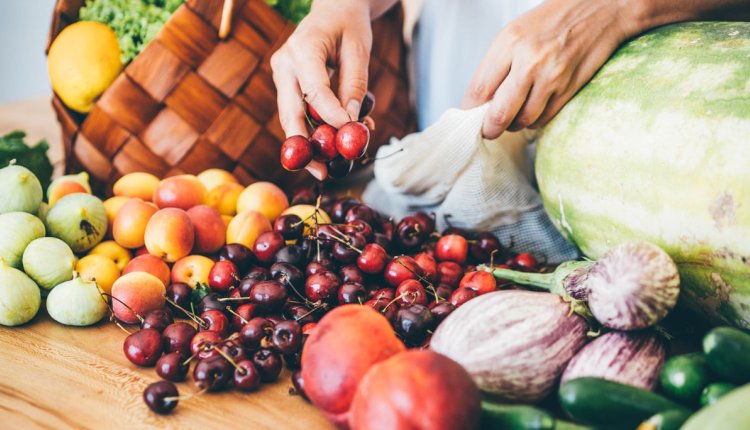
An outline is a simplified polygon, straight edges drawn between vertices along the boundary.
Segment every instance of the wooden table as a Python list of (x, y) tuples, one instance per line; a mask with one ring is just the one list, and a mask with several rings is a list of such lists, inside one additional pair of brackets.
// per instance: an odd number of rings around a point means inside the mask
[[(258, 392), (246, 394), (234, 391), (206, 394), (181, 402), (171, 415), (161, 416), (151, 413), (142, 400), (143, 389), (150, 383), (159, 380), (153, 369), (140, 368), (127, 361), (122, 351), (126, 334), (113, 324), (104, 322), (89, 328), (66, 327), (51, 321), (43, 308), (33, 321), (23, 326), (14, 328), (0, 327), (0, 429), (66, 429), (70, 428), (123, 429), (224, 429), (237, 428), (260, 429), (327, 429), (331, 427), (320, 412), (299, 397), (289, 395), (290, 374), (286, 369), (276, 383), (263, 386)], [(62, 153), (59, 130), (48, 100), (43, 99), (0, 106), (0, 135), (16, 129), (27, 130), (32, 144), (45, 137), (50, 143), (50, 156), (59, 173), (62, 167)], [(197, 391), (192, 382), (178, 383), (181, 395)]]

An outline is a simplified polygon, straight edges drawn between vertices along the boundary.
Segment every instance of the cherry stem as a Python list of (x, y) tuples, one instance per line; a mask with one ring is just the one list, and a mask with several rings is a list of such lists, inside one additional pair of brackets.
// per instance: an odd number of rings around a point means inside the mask
[(314, 303), (310, 301), (302, 294), (299, 291), (293, 284), (286, 275), (282, 275), (279, 280), (285, 285), (288, 285), (301, 300), (303, 300), (304, 304), (312, 306)]
[(394, 259), (395, 262), (399, 264), (412, 274), (421, 282), (425, 283), (427, 287), (431, 287), (434, 291), (434, 285), (428, 280), (423, 276), (419, 274), (415, 271), (409, 267), (400, 260), (400, 256), (401, 257), (405, 256), (402, 254)]
[[(110, 294), (105, 292), (101, 292), (101, 295), (109, 297), (113, 300), (115, 300), (124, 306), (134, 314), (141, 324), (144, 322), (144, 318), (125, 302), (117, 298)], [(114, 316), (114, 312), (112, 308), (109, 308), (112, 312)]]
[(250, 300), (250, 298), (246, 297), (226, 297), (224, 298), (218, 298), (217, 300), (221, 302), (230, 301), (237, 301)]
[(165, 296), (166, 301), (180, 310), (184, 313), (194, 322), (204, 329), (208, 328), (208, 324), (201, 318), (194, 313), (184, 308), (175, 302), (171, 299), (169, 297)]
[(395, 155), (404, 151), (404, 148), (401, 148), (389, 154), (379, 157), (371, 157), (368, 155), (363, 159), (361, 163), (362, 165), (366, 165), (374, 161), (383, 160), (391, 157)]
[(162, 400), (169, 402), (170, 401), (187, 400), (191, 398), (196, 396), (201, 395), (207, 392), (208, 388), (204, 388), (199, 391), (188, 395), (178, 396), (174, 396), (166, 397)]
[(215, 345), (212, 345), (212, 348), (230, 363), (236, 370), (240, 372), (241, 375), (245, 375), (246, 371), (245, 369), (237, 365), (237, 363), (227, 354)]
[(239, 318), (242, 323), (242, 324), (246, 324), (248, 321), (238, 313), (235, 311), (229, 306), (227, 306), (226, 309), (229, 313)]
[[(389, 307), (396, 302), (410, 293), (408, 292), (404, 292), (399, 295), (392, 300), (385, 306), (381, 312), (384, 313), (388, 308)], [(416, 299), (415, 297), (414, 301)]]
[(322, 303), (318, 305), (316, 305), (306, 313), (298, 317), (295, 317), (295, 321), (298, 321), (310, 315), (314, 312), (320, 309), (325, 309), (326, 305)]

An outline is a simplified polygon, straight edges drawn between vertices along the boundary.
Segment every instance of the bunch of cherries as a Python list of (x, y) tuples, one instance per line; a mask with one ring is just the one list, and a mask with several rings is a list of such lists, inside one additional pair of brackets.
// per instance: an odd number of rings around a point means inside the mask
[(366, 124), (372, 122), (367, 117), (374, 107), (375, 103), (374, 95), (368, 91), (362, 103), (358, 120), (348, 122), (338, 129), (325, 123), (311, 104), (305, 103), (306, 109), (306, 119), (313, 132), (309, 138), (299, 135), (289, 137), (281, 145), (281, 164), (286, 170), (295, 171), (310, 167), (319, 172), (325, 172), (321, 177), (342, 178), (349, 174), (353, 167), (354, 161), (361, 158), (365, 155), (370, 140), (370, 130)]
[[(167, 300), (173, 309), (152, 311), (142, 318), (141, 330), (128, 336), (124, 345), (125, 356), (139, 366), (156, 366), (156, 373), (165, 380), (150, 385), (144, 392), (145, 403), (155, 412), (166, 413), (175, 407), (180, 397), (173, 382), (184, 381), (193, 362), (193, 379), (199, 391), (217, 391), (232, 387), (245, 391), (257, 390), (261, 383), (276, 381), (284, 364), (292, 371), (293, 389), (304, 397), (304, 385), (299, 370), (301, 355), (307, 336), (314, 331), (318, 320), (335, 306), (349, 304), (368, 306), (383, 314), (390, 322), (398, 336), (410, 347), (427, 347), (432, 332), (445, 317), (468, 300), (497, 289), (498, 285), (491, 273), (476, 268), (476, 264), (491, 264), (502, 258), (507, 266), (524, 270), (534, 270), (538, 262), (529, 254), (508, 255), (495, 235), (488, 233), (470, 233), (458, 228), (448, 228), (442, 234), (436, 233), (434, 217), (421, 212), (394, 222), (352, 197), (335, 198), (328, 196), (316, 197), (312, 190), (303, 190), (293, 197), (292, 204), (315, 204), (317, 209), (308, 220), (295, 215), (284, 215), (275, 220), (273, 230), (259, 235), (252, 249), (239, 244), (229, 244), (224, 247), (209, 275), (209, 285), (194, 289), (178, 282), (167, 287)], [(172, 311), (190, 319), (192, 323), (173, 321)], [(324, 224), (321, 210), (330, 215), (332, 222)]]

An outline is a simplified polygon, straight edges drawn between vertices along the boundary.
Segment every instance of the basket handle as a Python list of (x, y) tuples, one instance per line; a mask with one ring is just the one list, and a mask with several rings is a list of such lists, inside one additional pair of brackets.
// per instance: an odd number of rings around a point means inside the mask
[(231, 29), (231, 23), (232, 13), (234, 6), (234, 0), (224, 0), (219, 30), (218, 37), (221, 39), (225, 39), (228, 35)]

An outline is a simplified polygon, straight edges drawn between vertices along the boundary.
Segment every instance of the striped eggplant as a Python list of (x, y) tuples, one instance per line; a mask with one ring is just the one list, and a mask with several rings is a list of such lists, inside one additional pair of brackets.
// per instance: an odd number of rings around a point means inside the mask
[(508, 401), (535, 402), (545, 397), (552, 389), (567, 363), (587, 341), (588, 324), (584, 319), (571, 311), (570, 305), (558, 295), (541, 292), (506, 290), (483, 295), (464, 304), (449, 315), (440, 325), (432, 336), (430, 348), (451, 358), (461, 364), (470, 374), (481, 390)]
[(623, 243), (610, 249), (597, 261), (575, 261), (564, 263), (557, 268), (554, 273), (543, 274), (519, 272), (501, 268), (490, 269), (495, 276), (521, 284), (535, 286), (582, 301), (588, 301), (588, 307), (595, 318), (606, 327), (618, 330), (636, 330), (652, 326), (660, 321), (675, 307), (680, 291), (679, 275), (674, 261), (660, 248), (648, 242), (638, 241)]
[(597, 338), (585, 346), (571, 359), (562, 375), (561, 384), (567, 381), (581, 377), (596, 377), (649, 390), (653, 390), (658, 382), (660, 371), (665, 359), (666, 350), (663, 343), (659, 337), (652, 333), (640, 332), (609, 332)]

